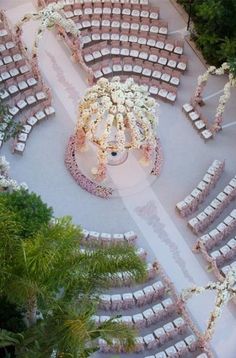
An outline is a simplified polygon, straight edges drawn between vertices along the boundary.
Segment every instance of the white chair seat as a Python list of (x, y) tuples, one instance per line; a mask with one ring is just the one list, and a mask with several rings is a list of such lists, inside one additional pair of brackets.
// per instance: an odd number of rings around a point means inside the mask
[(8, 90), (10, 94), (14, 94), (18, 92), (19, 90), (19, 89), (16, 85), (12, 85), (8, 87)]
[(151, 76), (152, 71), (150, 69), (144, 68), (142, 72), (143, 75), (147, 76)]
[(113, 72), (121, 72), (122, 70), (122, 66), (120, 64), (116, 64), (114, 65), (113, 66)]
[(111, 54), (114, 55), (120, 55), (120, 48), (112, 48), (111, 50)]
[(164, 47), (164, 42), (162, 41), (157, 41), (155, 45), (155, 47), (157, 47), (159, 49), (163, 49)]
[(136, 37), (138, 36), (134, 36), (132, 35), (130, 36), (129, 37), (129, 41), (133, 43), (137, 43), (138, 38)]
[(152, 85), (149, 89), (149, 92), (154, 95), (158, 94), (158, 88), (153, 86)]
[(125, 48), (121, 48), (120, 54), (123, 56), (129, 56), (130, 54), (129, 49)]
[(153, 33), (157, 34), (159, 30), (160, 29), (156, 26), (151, 26), (150, 28), (150, 32)]
[(30, 87), (36, 85), (37, 84), (37, 80), (36, 79), (32, 77), (32, 78), (27, 79), (27, 82)]
[(17, 103), (17, 107), (20, 109), (22, 109), (26, 107), (27, 106), (27, 102), (24, 100), (19, 100)]
[(95, 19), (93, 21), (92, 19), (91, 25), (94, 27), (100, 27), (100, 21)]
[(154, 63), (157, 62), (158, 58), (158, 56), (156, 55), (151, 54), (150, 56), (149, 54), (149, 61), (154, 62)]
[(138, 73), (140, 74), (142, 71), (143, 70), (141, 66), (137, 65), (136, 64), (133, 68), (133, 72)]
[(85, 62), (90, 62), (94, 60), (94, 59), (92, 55), (93, 54), (86, 54), (84, 57)]
[(46, 116), (44, 112), (45, 111), (40, 110), (42, 111), (38, 111), (35, 115), (35, 116), (37, 119), (39, 121), (45, 118)]
[(131, 23), (130, 30), (131, 28), (131, 32), (134, 31), (139, 31), (139, 24), (137, 23)]
[(100, 38), (100, 34), (97, 33), (93, 33), (92, 36), (92, 40), (95, 41), (99, 41), (101, 37)]
[(31, 95), (27, 97), (26, 100), (29, 105), (31, 105), (35, 103), (36, 103), (37, 100), (36, 99), (33, 95)]
[(147, 45), (151, 47), (155, 47), (156, 43), (157, 42), (153, 39), (148, 39), (147, 41)]
[(169, 43), (167, 43), (164, 48), (166, 48), (164, 49), (170, 52), (172, 52), (174, 48), (174, 45)]
[(101, 70), (97, 70), (94, 72), (94, 76), (96, 79), (102, 77), (103, 76), (103, 72), (102, 74)]
[(110, 49), (106, 48), (102, 48), (104, 49), (101, 49), (101, 53), (104, 57), (105, 56), (110, 54)]
[(144, 24), (142, 26), (141, 24), (140, 31), (144, 31), (148, 32), (150, 28), (149, 27), (148, 25)]
[(171, 84), (178, 86), (180, 82), (179, 78), (175, 77), (172, 77), (170, 81)]
[(199, 121), (194, 122), (194, 124), (196, 127), (196, 128), (200, 130), (201, 129), (205, 128), (206, 125), (205, 124), (202, 120), (197, 120)]
[(94, 59), (97, 59), (102, 57), (102, 55), (100, 51), (94, 51), (93, 54)]
[(147, 60), (148, 58), (148, 53), (147, 53), (143, 51), (142, 50), (139, 54), (139, 58), (144, 59), (142, 60)]
[(185, 71), (187, 66), (186, 63), (180, 62), (179, 62), (177, 66), (177, 68), (184, 71), (184, 69)]
[[(120, 37), (120, 41), (123, 42), (128, 42), (129, 40), (129, 36), (127, 35), (122, 34)], [(118, 36), (119, 38), (119, 35)]]
[(159, 29), (159, 33), (165, 35), (168, 33), (168, 29), (165, 27), (160, 27)]
[(6, 80), (10, 78), (11, 76), (9, 72), (5, 71), (6, 72), (1, 73), (1, 78), (4, 80)]
[(138, 58), (139, 54), (139, 51), (137, 50), (132, 49), (130, 52), (130, 56), (133, 57)]
[(17, 143), (16, 144), (14, 148), (14, 150), (20, 153), (24, 153), (23, 152), (25, 148), (25, 143), (19, 142)]
[(154, 72), (153, 70), (152, 76), (153, 78), (160, 79), (161, 77), (161, 72), (156, 70)]
[(173, 60), (169, 60), (167, 64), (169, 67), (174, 68), (177, 66), (177, 62)]
[(29, 134), (32, 128), (33, 127), (27, 124), (26, 123), (23, 127), (22, 131), (25, 133)]
[(34, 126), (37, 122), (37, 118), (33, 116), (31, 116), (27, 121), (28, 124), (32, 126)]
[(15, 77), (15, 76), (19, 75), (19, 70), (16, 68), (12, 68), (14, 69), (10, 69), (9, 72), (11, 76), (11, 77)]
[(42, 91), (40, 91), (36, 93), (36, 97), (38, 101), (41, 100), (43, 100), (47, 98), (46, 94)]
[(20, 90), (24, 90), (24, 89), (28, 88), (28, 84), (24, 81), (22, 81), (18, 83), (18, 86)]
[(177, 55), (182, 55), (183, 53), (183, 48), (182, 47), (178, 47), (178, 46), (174, 49), (174, 53), (179, 54)]
[(161, 57), (158, 59), (158, 63), (162, 65), (166, 65), (167, 63), (167, 58), (163, 57)]
[(161, 81), (162, 80), (166, 82), (169, 82), (170, 81), (170, 77), (171, 77), (169, 74), (165, 73), (163, 73), (161, 77)]
[(50, 106), (49, 106), (44, 109), (44, 110), (47, 116), (49, 116), (55, 114), (55, 110), (54, 107)]
[(146, 45), (147, 41), (147, 39), (143, 37), (139, 37), (138, 39), (138, 43), (142, 45)]
[(112, 73), (112, 68), (109, 66), (105, 66), (107, 67), (103, 67), (102, 70), (103, 74), (106, 75)]
[(161, 97), (164, 98), (166, 98), (166, 97), (168, 93), (165, 89), (160, 89), (159, 93), (157, 94)]
[(112, 21), (111, 26), (113, 28), (120, 28), (120, 22), (118, 21)]
[(213, 133), (209, 130), (205, 129), (207, 130), (202, 131), (201, 134), (203, 137), (203, 138), (207, 140), (208, 139), (212, 138), (213, 137)]
[(26, 142), (28, 136), (27, 133), (25, 133), (21, 132), (18, 136), (18, 138), (20, 142)]

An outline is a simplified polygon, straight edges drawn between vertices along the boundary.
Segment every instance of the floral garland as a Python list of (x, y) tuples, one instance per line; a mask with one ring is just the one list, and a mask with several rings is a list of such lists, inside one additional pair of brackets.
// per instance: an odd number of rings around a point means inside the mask
[(236, 286), (235, 288), (236, 280), (236, 270), (230, 270), (226, 276), (223, 282), (211, 282), (206, 285), (207, 286), (201, 287), (194, 286), (191, 288), (183, 290), (181, 295), (180, 302), (183, 303), (185, 302), (193, 296), (200, 294), (206, 291), (216, 291), (216, 296), (215, 305), (213, 310), (210, 314), (210, 317), (208, 321), (207, 327), (205, 331), (202, 336), (202, 342), (207, 342), (212, 339), (215, 330), (215, 326), (218, 318), (221, 316), (223, 308), (229, 301), (236, 298)]
[[(230, 97), (230, 88), (232, 87), (236, 87), (236, 80), (231, 72), (230, 74), (229, 72), (229, 81), (225, 84), (224, 88), (224, 92), (222, 96), (220, 97), (218, 106), (217, 107), (213, 125), (212, 126), (211, 131), (214, 133), (220, 130), (223, 119), (223, 115), (225, 108), (225, 106), (228, 101)], [(226, 72), (230, 70), (230, 65), (226, 62), (222, 64), (220, 68), (216, 68), (215, 66), (210, 66), (204, 74), (199, 76), (198, 79), (198, 85), (195, 91), (195, 93), (193, 99), (193, 104), (196, 105), (202, 102), (202, 93), (207, 82), (209, 78), (210, 74), (222, 75)]]
[[(155, 150), (156, 144), (156, 129), (158, 121), (158, 117), (156, 109), (157, 105), (156, 101), (148, 95), (144, 87), (135, 84), (132, 78), (127, 79), (125, 83), (121, 83), (119, 77), (115, 77), (110, 81), (104, 78), (99, 79), (96, 84), (88, 90), (83, 100), (79, 105), (76, 129), (77, 146), (78, 150), (83, 150), (86, 139), (94, 143), (98, 146), (98, 167), (91, 170), (98, 181), (105, 179), (106, 173), (107, 155), (109, 151), (117, 151), (121, 152), (127, 149), (137, 148), (143, 150), (143, 161), (148, 162)], [(115, 131), (115, 141), (111, 138)]]
[(38, 62), (37, 58), (38, 56), (38, 52), (39, 42), (43, 35), (46, 29), (51, 30), (57, 25), (64, 29), (67, 32), (71, 34), (76, 37), (80, 37), (80, 32), (73, 20), (65, 18), (60, 12), (67, 3), (53, 3), (48, 5), (43, 9), (36, 12), (28, 13), (23, 16), (20, 21), (17, 22), (15, 26), (16, 34), (18, 38), (21, 38), (22, 32), (22, 26), (27, 22), (31, 20), (40, 20), (39, 28), (38, 29), (35, 38), (32, 50), (32, 59), (34, 60), (36, 69), (38, 66)]
[(107, 199), (111, 197), (113, 192), (112, 188), (107, 187), (100, 185), (99, 185), (91, 180), (82, 173), (77, 164), (75, 158), (77, 147), (76, 140), (78, 139), (74, 136), (71, 136), (66, 150), (65, 159), (65, 164), (67, 168), (77, 183), (85, 190), (92, 194), (102, 198), (106, 198)]
[(0, 192), (11, 191), (15, 191), (23, 189), (27, 191), (28, 187), (25, 183), (18, 184), (17, 181), (13, 180), (14, 179), (9, 178), (9, 172), (10, 166), (5, 157), (4, 156), (0, 156)]

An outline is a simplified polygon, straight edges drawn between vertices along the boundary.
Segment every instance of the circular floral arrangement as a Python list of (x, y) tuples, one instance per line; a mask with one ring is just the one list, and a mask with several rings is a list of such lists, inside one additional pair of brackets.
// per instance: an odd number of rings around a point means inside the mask
[(93, 173), (97, 180), (104, 180), (106, 173), (107, 153), (112, 151), (121, 152), (127, 149), (141, 149), (143, 152), (144, 160), (149, 161), (155, 150), (156, 144), (156, 130), (158, 122), (157, 107), (156, 101), (150, 97), (148, 93), (143, 86), (137, 85), (131, 77), (121, 84), (119, 77), (115, 77), (110, 81), (102, 77), (93, 87), (88, 90), (83, 100), (79, 105), (78, 118), (76, 129), (76, 140), (77, 150), (81, 151), (85, 146), (86, 139), (98, 146), (98, 167), (93, 169)]

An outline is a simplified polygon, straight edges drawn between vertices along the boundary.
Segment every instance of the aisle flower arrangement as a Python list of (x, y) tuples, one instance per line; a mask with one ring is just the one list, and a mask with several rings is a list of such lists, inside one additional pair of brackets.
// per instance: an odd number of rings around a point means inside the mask
[(85, 135), (87, 139), (98, 146), (98, 166), (96, 171), (93, 167), (93, 172), (98, 181), (105, 180), (106, 174), (107, 154), (111, 151), (121, 152), (128, 149), (141, 149), (143, 152), (143, 161), (149, 162), (155, 151), (156, 143), (156, 130), (158, 122), (158, 117), (156, 109), (157, 105), (156, 101), (148, 95), (144, 87), (135, 84), (132, 78), (127, 79), (125, 83), (121, 83), (119, 77), (115, 77), (110, 81), (105, 78), (101, 78), (97, 83), (88, 90), (83, 100), (79, 105), (78, 114), (78, 119), (76, 129), (76, 136), (81, 144), (77, 146), (78, 150), (82, 149), (85, 143), (80, 139)]
[(14, 180), (9, 177), (9, 172), (10, 166), (5, 157), (4, 156), (0, 156), (0, 192), (13, 191), (21, 190), (22, 189), (27, 190), (28, 188), (28, 186), (24, 183), (18, 184), (17, 181)]
[(180, 303), (183, 304), (188, 300), (195, 295), (201, 294), (206, 291), (216, 291), (216, 297), (213, 311), (211, 312), (206, 329), (202, 336), (201, 340), (203, 345), (210, 340), (211, 340), (214, 333), (217, 320), (221, 315), (224, 307), (228, 302), (236, 298), (236, 270), (233, 269), (228, 272), (223, 282), (217, 281), (219, 282), (211, 282), (204, 286), (194, 286), (188, 289), (183, 290), (181, 296)]
[(230, 98), (230, 91), (231, 87), (236, 87), (236, 79), (230, 70), (230, 63), (224, 62), (219, 69), (214, 66), (210, 66), (204, 74), (199, 76), (197, 82), (198, 84), (193, 97), (193, 104), (196, 105), (202, 102), (203, 98), (202, 99), (202, 94), (210, 75), (223, 75), (229, 72), (228, 82), (225, 85), (223, 91), (223, 95), (220, 97), (212, 127), (210, 128), (213, 133), (220, 131), (223, 120), (223, 114), (225, 110), (225, 107)]
[(23, 25), (31, 20), (39, 21), (39, 26), (36, 33), (32, 49), (32, 59), (36, 68), (38, 67), (38, 52), (39, 42), (42, 38), (46, 30), (51, 30), (58, 26), (64, 29), (66, 33), (70, 33), (76, 37), (80, 37), (80, 32), (76, 25), (74, 21), (70, 19), (66, 19), (61, 10), (67, 3), (62, 2), (58, 3), (53, 3), (48, 5), (41, 10), (34, 12), (25, 14), (16, 24), (15, 27), (16, 35), (21, 42), (22, 30)]

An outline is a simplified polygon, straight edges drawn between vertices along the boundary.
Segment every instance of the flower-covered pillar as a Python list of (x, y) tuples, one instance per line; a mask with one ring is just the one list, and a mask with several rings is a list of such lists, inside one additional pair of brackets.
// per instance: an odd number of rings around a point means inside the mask
[(194, 286), (191, 288), (183, 290), (181, 296), (180, 301), (180, 305), (182, 305), (193, 296), (200, 294), (206, 291), (212, 291), (216, 292), (216, 297), (213, 311), (210, 314), (208, 322), (207, 327), (201, 338), (201, 343), (203, 347), (211, 340), (214, 333), (217, 320), (221, 315), (224, 306), (230, 301), (236, 298), (236, 271), (231, 269), (226, 276), (223, 282), (211, 282), (206, 285), (202, 287)]
[(45, 30), (49, 30), (53, 29), (56, 25), (61, 27), (66, 31), (64, 32), (69, 32), (76, 37), (80, 37), (80, 32), (76, 26), (76, 24), (70, 19), (66, 19), (59, 10), (62, 10), (65, 4), (63, 3), (52, 3), (37, 12), (28, 13), (23, 16), (19, 22), (15, 25), (15, 29), (17, 38), (21, 41), (22, 31), (22, 26), (27, 22), (31, 20), (38, 21), (40, 22), (34, 41), (32, 49), (32, 68), (36, 77), (39, 77), (38, 54), (39, 41), (43, 36)]

